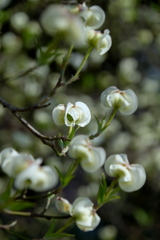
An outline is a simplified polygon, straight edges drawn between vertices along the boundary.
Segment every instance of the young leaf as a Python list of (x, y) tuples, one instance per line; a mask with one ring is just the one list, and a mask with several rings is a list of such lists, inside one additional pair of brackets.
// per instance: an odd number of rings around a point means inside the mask
[(102, 178), (100, 182), (98, 193), (97, 195), (98, 203), (99, 204), (103, 203), (105, 200), (107, 189), (107, 185), (106, 181), (105, 176), (106, 175), (102, 174)]

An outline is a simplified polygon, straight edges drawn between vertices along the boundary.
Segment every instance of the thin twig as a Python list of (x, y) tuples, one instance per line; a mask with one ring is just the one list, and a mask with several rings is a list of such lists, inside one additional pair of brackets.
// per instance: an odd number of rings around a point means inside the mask
[(3, 209), (3, 213), (9, 214), (10, 215), (19, 216), (28, 217), (43, 218), (49, 220), (54, 219), (52, 218), (59, 219), (66, 219), (70, 218), (70, 215), (64, 216), (57, 216), (45, 215), (37, 213), (29, 212), (22, 212), (14, 211), (7, 209)]

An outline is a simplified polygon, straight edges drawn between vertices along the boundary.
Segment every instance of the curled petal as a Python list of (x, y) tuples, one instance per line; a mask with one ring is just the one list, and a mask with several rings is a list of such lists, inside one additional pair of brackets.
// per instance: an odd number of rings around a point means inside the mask
[(78, 118), (78, 114), (77, 110), (74, 110), (74, 106), (73, 104), (69, 102), (66, 107), (65, 115), (64, 117), (65, 125), (68, 126), (75, 126), (75, 122)]
[(56, 203), (56, 207), (59, 212), (67, 214), (71, 214), (72, 209), (72, 205), (70, 204), (68, 200), (61, 197), (57, 197), (56, 201), (55, 205)]
[(125, 115), (129, 115), (136, 111), (136, 110), (138, 106), (138, 100), (136, 94), (130, 89), (123, 91), (122, 91), (117, 88), (113, 86), (111, 86), (101, 93), (101, 101), (104, 106), (108, 108), (118, 108), (118, 109), (121, 113)]
[(85, 24), (88, 29), (99, 29), (97, 28), (101, 27), (105, 20), (105, 14), (102, 8), (96, 5), (93, 6), (89, 8), (85, 5), (83, 3), (82, 6), (80, 9), (81, 11), (80, 10), (80, 15), (84, 21)]
[(100, 55), (102, 55), (106, 53), (110, 48), (112, 44), (112, 40), (110, 35), (110, 31), (107, 29), (102, 33), (99, 31), (92, 30), (88, 30), (86, 29), (87, 38), (88, 44), (92, 46), (97, 50)]
[(93, 204), (90, 199), (83, 197), (79, 197), (81, 198), (77, 198), (73, 203), (72, 217), (73, 215), (76, 219), (76, 223), (79, 228), (83, 231), (90, 231), (96, 228), (100, 221), (100, 218), (96, 213), (93, 207)]
[(64, 123), (65, 110), (65, 106), (63, 104), (59, 104), (58, 106), (53, 109), (52, 114), (53, 119), (57, 126), (58, 125), (63, 125)]
[(28, 188), (29, 188), (35, 191), (45, 191), (50, 189), (54, 187), (58, 182), (58, 177), (56, 171), (55, 171), (51, 168), (49, 166), (45, 166), (41, 167), (35, 164), (32, 164), (23, 171), (18, 174), (15, 179), (15, 183), (14, 181), (15, 186), (18, 190), (22, 190)]
[(81, 114), (79, 118), (76, 123), (78, 125), (81, 127), (83, 127), (87, 125), (90, 121), (91, 119), (91, 115), (90, 111), (88, 107), (85, 103), (81, 102), (76, 102), (75, 105), (77, 108), (78, 109), (81, 111)]
[(0, 154), (0, 163), (1, 163), (7, 158), (13, 156), (17, 156), (18, 154), (18, 152), (12, 148), (6, 148), (2, 150)]
[(126, 154), (117, 154), (109, 157), (106, 161), (105, 165), (105, 169), (108, 175), (113, 177), (117, 177), (120, 188), (124, 191), (129, 192), (135, 191), (141, 188), (144, 184), (146, 180), (146, 174), (144, 169), (141, 165), (137, 164), (132, 164), (130, 165), (128, 161), (127, 156)]
[(73, 138), (71, 142), (69, 151), (69, 155), (74, 158), (80, 159), (81, 161), (80, 163), (83, 169), (87, 172), (94, 172), (100, 168), (104, 163), (106, 158), (106, 154), (103, 148), (99, 147), (93, 147), (87, 135), (79, 135), (74, 138)]
[(89, 150), (90, 152), (90, 156), (89, 153), (87, 158), (83, 158), (81, 162), (81, 165), (83, 169), (87, 172), (90, 172), (91, 173), (96, 171), (102, 167), (105, 161), (106, 157), (106, 153), (104, 149), (100, 147), (93, 147)]
[(75, 126), (75, 124), (76, 124), (81, 127), (83, 127), (87, 125), (90, 122), (91, 118), (91, 114), (89, 109), (85, 103), (81, 102), (77, 102), (73, 105), (72, 103), (68, 103), (66, 109), (64, 119), (66, 125), (69, 126)]
[(110, 34), (108, 33), (110, 33), (108, 29), (107, 28), (104, 32), (104, 33), (99, 41), (99, 43), (97, 49), (97, 50), (101, 56), (102, 55), (105, 54), (110, 49), (112, 44), (112, 40)]
[(129, 181), (124, 181), (120, 179), (119, 180), (119, 185), (122, 190), (126, 192), (132, 192), (140, 189), (144, 184), (146, 180), (146, 174), (144, 169), (141, 165), (137, 164), (131, 164), (129, 168), (129, 171), (131, 176), (131, 180)]
[[(11, 177), (15, 177), (18, 173), (22, 171), (31, 164), (34, 163), (40, 164), (41, 162), (41, 160), (36, 161), (33, 157), (32, 155), (26, 154), (20, 154), (18, 153), (14, 150), (13, 152), (12, 150), (10, 155), (6, 154), (7, 157), (2, 159), (1, 167), (3, 171), (9, 175)], [(4, 155), (3, 156), (4, 158)]]

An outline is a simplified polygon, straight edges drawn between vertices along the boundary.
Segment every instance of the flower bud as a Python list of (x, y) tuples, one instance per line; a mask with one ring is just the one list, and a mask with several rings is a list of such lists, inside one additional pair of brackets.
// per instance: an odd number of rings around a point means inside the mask
[(119, 90), (117, 87), (111, 86), (101, 93), (101, 101), (104, 106), (108, 108), (117, 108), (121, 113), (125, 115), (129, 115), (136, 111), (136, 110), (138, 106), (138, 100), (136, 94), (130, 89), (123, 91)]
[(137, 164), (129, 164), (129, 162), (126, 154), (118, 154), (114, 155), (111, 155), (106, 161), (105, 165), (105, 169), (108, 175), (114, 177), (118, 177), (118, 182), (121, 189), (126, 192), (132, 192), (140, 189), (144, 184), (146, 180), (146, 174), (144, 169), (141, 165)]
[(57, 197), (56, 202), (56, 207), (59, 212), (67, 214), (70, 214), (72, 210), (72, 206), (67, 199), (65, 199), (61, 197)]
[(106, 154), (103, 148), (99, 147), (93, 147), (88, 137), (88, 136), (83, 135), (79, 135), (72, 139), (72, 140), (70, 144), (69, 155), (73, 158), (79, 159), (81, 160), (80, 163), (82, 167), (86, 172), (90, 172), (91, 173), (96, 171), (100, 168), (101, 168), (104, 163), (106, 158)]

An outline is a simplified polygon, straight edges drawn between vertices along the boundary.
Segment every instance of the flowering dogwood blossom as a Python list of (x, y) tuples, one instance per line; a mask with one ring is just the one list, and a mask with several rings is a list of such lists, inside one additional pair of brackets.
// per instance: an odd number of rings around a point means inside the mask
[(67, 126), (73, 126), (77, 125), (81, 127), (83, 127), (87, 125), (90, 122), (91, 118), (91, 114), (89, 109), (85, 103), (81, 102), (77, 102), (74, 104), (73, 104), (69, 102), (66, 107), (62, 104), (60, 104), (56, 107), (53, 109), (52, 116), (54, 121), (57, 125), (61, 125), (64, 124)]
[(100, 168), (101, 168), (105, 161), (106, 157), (106, 153), (103, 148), (99, 147), (96, 147), (92, 146), (91, 142), (88, 137), (89, 136), (83, 135), (79, 135), (72, 139), (72, 140), (70, 144), (69, 155), (73, 158), (80, 159), (80, 163), (82, 167), (86, 172), (90, 172), (90, 173), (94, 172)]
[(78, 6), (79, 14), (82, 18), (84, 20), (85, 26), (89, 29), (99, 29), (97, 28), (101, 27), (105, 20), (105, 14), (102, 8), (96, 5), (92, 6), (88, 8), (85, 2), (81, 5), (81, 4)]
[(32, 155), (27, 154), (23, 153), (19, 153), (15, 150), (12, 148), (5, 148), (0, 154), (0, 162), (2, 170), (10, 176), (15, 178), (14, 183), (15, 187), (19, 190), (23, 190), (24, 189), (29, 188), (36, 191), (43, 191), (48, 190), (53, 187), (58, 183), (58, 176), (55, 170), (51, 168), (48, 166), (42, 166), (41, 168), (40, 164), (42, 163), (42, 158), (34, 159)]
[(105, 165), (105, 169), (108, 175), (114, 177), (118, 177), (118, 182), (121, 189), (126, 192), (132, 192), (137, 190), (141, 188), (144, 184), (146, 180), (146, 174), (144, 169), (141, 165), (137, 164), (129, 164), (129, 162), (126, 154), (114, 154), (116, 155), (111, 155), (106, 161)]
[(108, 33), (110, 33), (108, 29), (107, 28), (104, 32), (104, 33), (99, 32), (101, 31), (90, 30), (86, 30), (87, 34), (87, 40), (88, 44), (92, 46), (97, 50), (100, 55), (102, 55), (106, 53), (110, 48), (112, 44), (112, 40), (110, 34)]
[(49, 190), (58, 184), (58, 176), (55, 170), (48, 166), (40, 166), (36, 164), (32, 164), (29, 166), (24, 170), (19, 173), (16, 177), (14, 183), (15, 187), (19, 190), (23, 190), (24, 189), (29, 188), (35, 191), (44, 191)]
[(47, 33), (52, 36), (57, 34), (62, 37), (71, 44), (78, 46), (80, 45), (80, 46), (84, 44), (85, 37), (84, 24), (81, 18), (80, 17), (73, 14), (68, 10), (68, 8), (63, 5), (57, 4), (51, 4), (44, 10), (42, 14), (40, 19), (42, 26)]
[(82, 231), (86, 231), (85, 232), (94, 230), (98, 225), (100, 221), (100, 218), (93, 207), (94, 205), (91, 200), (85, 197), (80, 197), (75, 200), (72, 205), (70, 204), (68, 200), (64, 199), (65, 198), (58, 197), (56, 201), (56, 206), (59, 211), (63, 213), (69, 214), (73, 217), (75, 218), (76, 224)]
[(104, 106), (108, 108), (117, 108), (121, 113), (125, 115), (129, 115), (136, 111), (136, 110), (138, 106), (138, 100), (136, 94), (130, 89), (123, 91), (119, 90), (117, 87), (111, 86), (101, 93), (101, 101)]
[(26, 154), (24, 153), (20, 154), (15, 150), (11, 148), (7, 148), (3, 150), (0, 155), (1, 157), (1, 166), (2, 170), (6, 173), (11, 177), (15, 177), (18, 173), (25, 169), (25, 168), (31, 164), (35, 163), (38, 164), (42, 162), (42, 160), (40, 159), (35, 160), (32, 155)]

